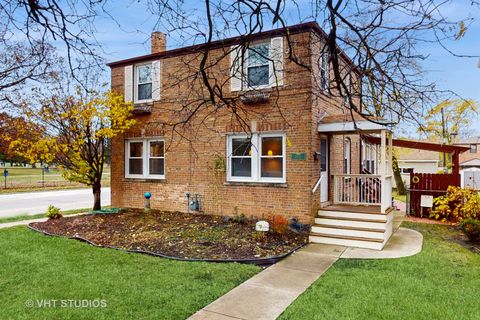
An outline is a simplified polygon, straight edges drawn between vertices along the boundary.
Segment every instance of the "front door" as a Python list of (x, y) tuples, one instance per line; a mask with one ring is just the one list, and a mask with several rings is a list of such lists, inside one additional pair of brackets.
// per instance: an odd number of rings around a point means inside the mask
[(328, 201), (328, 145), (328, 141), (327, 137), (321, 137), (320, 148), (320, 169), (321, 173), (320, 198), (321, 202), (325, 202)]

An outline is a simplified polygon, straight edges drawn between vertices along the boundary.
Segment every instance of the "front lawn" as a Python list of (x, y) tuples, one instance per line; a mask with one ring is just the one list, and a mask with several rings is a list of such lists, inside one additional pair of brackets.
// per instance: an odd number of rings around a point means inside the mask
[[(97, 248), (79, 241), (47, 236), (31, 231), (24, 227), (17, 227), (0, 230), (0, 319), (184, 319), (258, 272), (260, 268), (253, 266), (229, 263), (225, 264), (174, 261), (140, 254), (131, 254), (109, 249)], [(107, 307), (81, 307), (69, 306), (70, 302), (65, 302), (66, 308), (59, 302), (53, 307), (53, 300), (106, 300)], [(50, 300), (50, 307), (37, 307), (44, 300)], [(26, 306), (33, 302), (34, 307)]]
[(406, 201), (406, 195), (399, 195), (397, 191), (395, 190), (393, 190), (392, 195), (393, 198), (398, 201), (403, 202), (405, 203)]
[(419, 230), (424, 236), (424, 246), (422, 252), (415, 256), (401, 259), (381, 260), (358, 260), (340, 259), (281, 315), (281, 319), (455, 319), (480, 319), (480, 255), (473, 253), (453, 241), (461, 232), (448, 226), (413, 223), (405, 223), (401, 226)]

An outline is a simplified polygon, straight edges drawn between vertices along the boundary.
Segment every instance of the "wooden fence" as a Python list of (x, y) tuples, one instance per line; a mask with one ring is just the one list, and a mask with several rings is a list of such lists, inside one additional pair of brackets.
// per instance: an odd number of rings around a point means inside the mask
[[(432, 195), (434, 198), (446, 194), (448, 186), (460, 186), (460, 174), (438, 174), (416, 173), (410, 173), (410, 187), (408, 195), (408, 213), (413, 216), (420, 216), (422, 213), (420, 203), (422, 195)], [(423, 216), (427, 216), (427, 208), (424, 208)]]

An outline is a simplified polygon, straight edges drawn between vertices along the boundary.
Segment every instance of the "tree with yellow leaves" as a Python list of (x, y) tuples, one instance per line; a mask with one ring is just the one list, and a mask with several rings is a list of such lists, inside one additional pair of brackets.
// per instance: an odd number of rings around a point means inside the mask
[(75, 95), (69, 95), (55, 94), (47, 99), (41, 98), (37, 107), (25, 106), (25, 114), (29, 121), (36, 123), (46, 130), (41, 137), (34, 132), (24, 132), (20, 138), (11, 142), (10, 147), (16, 154), (28, 159), (31, 163), (42, 162), (58, 164), (63, 170), (63, 177), (69, 180), (82, 183), (92, 187), (94, 198), (93, 210), (101, 209), (101, 179), (106, 159), (106, 148), (108, 140), (125, 131), (135, 124), (135, 120), (131, 116), (133, 104), (124, 102), (123, 96), (113, 92), (99, 93), (94, 91), (84, 95), (78, 89)]
[(444, 143), (452, 144), (456, 136), (463, 136), (469, 134), (469, 130), (471, 129), (472, 120), (477, 117), (478, 107), (477, 103), (473, 100), (464, 100), (460, 99), (452, 100), (448, 99), (443, 101), (431, 109), (429, 111), (425, 117), (425, 125), (423, 130), (428, 136), (442, 138)]
[[(426, 133), (428, 137), (435, 138), (440, 138), (442, 143), (448, 144), (452, 144), (457, 136), (466, 136), (470, 133), (472, 121), (478, 116), (478, 105), (476, 101), (470, 100), (457, 99), (453, 100), (448, 99), (443, 101), (429, 110), (424, 119), (425, 125), (420, 130)], [(443, 166), (447, 167), (448, 160), (444, 153), (443, 160)]]

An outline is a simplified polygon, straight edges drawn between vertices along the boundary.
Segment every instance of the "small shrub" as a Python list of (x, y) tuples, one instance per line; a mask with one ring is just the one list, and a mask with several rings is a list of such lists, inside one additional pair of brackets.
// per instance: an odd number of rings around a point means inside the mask
[(245, 224), (247, 220), (246, 216), (242, 213), (243, 214), (233, 216), (232, 219), (233, 222), (240, 224)]
[(471, 242), (480, 242), (480, 220), (475, 219), (471, 218), (466, 218), (460, 222), (460, 227), (461, 227), (463, 231)]
[(63, 217), (63, 216), (60, 211), (60, 208), (58, 208), (50, 204), (47, 210), (47, 214), (46, 215), (48, 219), (58, 219)]
[(443, 221), (451, 221), (458, 222), (470, 217), (471, 218), (480, 218), (480, 198), (477, 191), (469, 189), (463, 189), (459, 187), (449, 186), (446, 195), (435, 198), (433, 202), (434, 206), (430, 214), (430, 218)]
[(269, 221), (270, 225), (270, 230), (274, 233), (281, 235), (285, 234), (286, 233), (288, 229), (289, 223), (288, 219), (282, 215), (273, 215)]
[(256, 242), (265, 242), (267, 237), (266, 236), (266, 232), (258, 231), (256, 231), (252, 233), (252, 239)]

